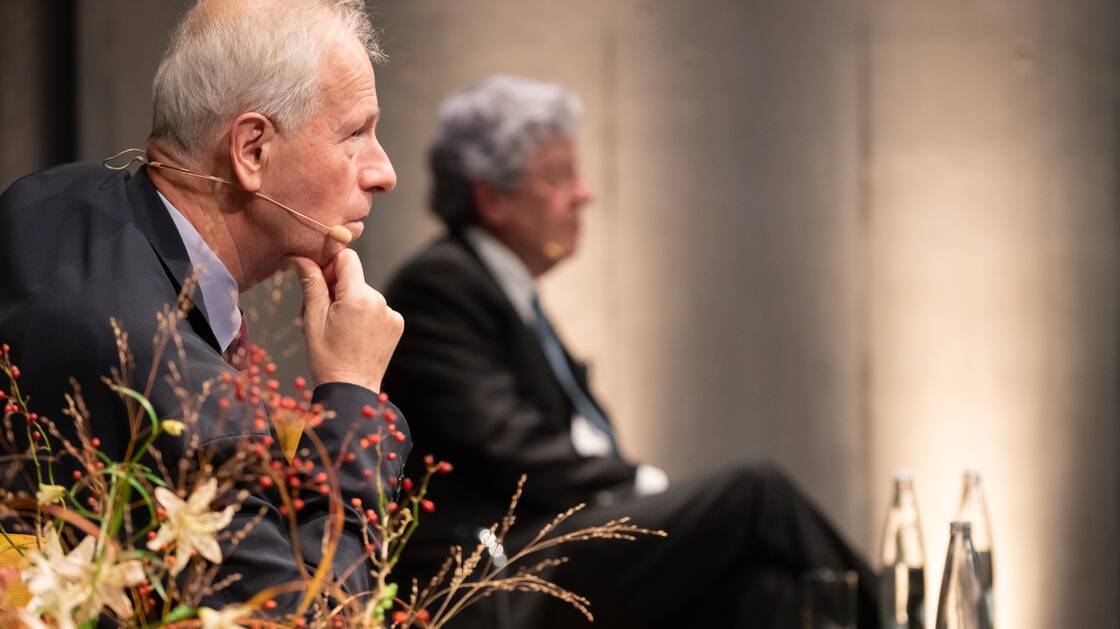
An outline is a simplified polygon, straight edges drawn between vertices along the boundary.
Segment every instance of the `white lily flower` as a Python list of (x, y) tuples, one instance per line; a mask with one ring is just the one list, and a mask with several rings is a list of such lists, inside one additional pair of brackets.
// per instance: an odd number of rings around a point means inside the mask
[(170, 570), (171, 576), (177, 576), (188, 564), (192, 555), (196, 552), (210, 562), (218, 563), (222, 561), (221, 551), (216, 539), (217, 533), (229, 525), (236, 510), (236, 505), (230, 505), (220, 512), (210, 511), (210, 504), (216, 495), (217, 479), (211, 478), (195, 488), (186, 502), (167, 489), (159, 486), (155, 490), (155, 497), (167, 514), (167, 519), (162, 524), (156, 536), (147, 543), (148, 548), (157, 552), (167, 547), (174, 546), (175, 554)]
[(79, 624), (96, 617), (106, 605), (120, 618), (130, 618), (134, 611), (125, 589), (143, 582), (145, 577), (141, 562), (135, 559), (117, 563), (115, 549), (109, 545), (103, 548), (100, 558), (95, 557), (98, 542), (94, 536), (87, 536), (67, 554), (63, 550), (56, 530), (48, 527), (45, 542), (45, 551), (32, 551), (27, 555), (32, 565), (22, 571), (21, 576), (32, 597), (27, 606), (29, 613), (50, 618), (59, 629), (73, 629)]
[(249, 615), (251, 609), (244, 605), (228, 605), (220, 611), (205, 607), (198, 609), (198, 616), (202, 623), (202, 629), (242, 629), (242, 627), (237, 621)]
[(54, 503), (61, 503), (66, 490), (64, 486), (45, 484), (40, 486), (36, 494), (37, 502), (41, 505), (48, 505)]

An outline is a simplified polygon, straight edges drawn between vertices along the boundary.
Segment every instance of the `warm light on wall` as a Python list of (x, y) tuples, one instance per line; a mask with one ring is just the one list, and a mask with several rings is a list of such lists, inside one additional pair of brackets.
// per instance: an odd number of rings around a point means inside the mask
[(960, 499), (962, 469), (973, 465), (983, 471), (993, 523), (997, 620), (1000, 627), (1037, 627), (1046, 612), (1048, 584), (1044, 573), (1055, 536), (1055, 503), (1046, 498), (1062, 489), (1064, 456), (1060, 447), (1046, 448), (1051, 422), (1043, 401), (1055, 383), (1047, 360), (1049, 344), (1071, 325), (1040, 302), (1041, 289), (1058, 279), (1040, 263), (1039, 244), (1045, 237), (1038, 200), (1017, 176), (1034, 169), (1013, 137), (1001, 145), (978, 146), (970, 141), (970, 129), (945, 122), (928, 129), (917, 150), (884, 155), (879, 163), (881, 187), (874, 201), (873, 342), (873, 478), (881, 480), (876, 490), (877, 504), (886, 505), (890, 469), (901, 466), (914, 470), (927, 547), (927, 600), (932, 624), (949, 534), (948, 527)]

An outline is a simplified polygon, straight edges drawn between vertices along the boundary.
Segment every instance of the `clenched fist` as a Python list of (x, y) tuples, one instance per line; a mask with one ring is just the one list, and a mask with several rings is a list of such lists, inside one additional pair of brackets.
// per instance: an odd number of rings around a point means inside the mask
[(404, 322), (402, 316), (388, 306), (383, 296), (365, 283), (363, 268), (354, 250), (343, 249), (323, 269), (308, 258), (293, 256), (289, 258), (297, 272), (304, 297), (303, 320), (310, 371), (316, 383), (345, 382), (379, 391), (382, 378), (403, 331)]

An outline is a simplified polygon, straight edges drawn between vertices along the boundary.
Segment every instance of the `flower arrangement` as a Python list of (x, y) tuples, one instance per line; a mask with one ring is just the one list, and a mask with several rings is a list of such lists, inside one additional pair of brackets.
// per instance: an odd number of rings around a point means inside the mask
[[(132, 363), (127, 334), (113, 321), (121, 367), (103, 380), (129, 408), (131, 436), (123, 456), (110, 457), (90, 430), (89, 414), (79, 388), (67, 397), (66, 420), (74, 429), (67, 438), (57, 421), (37, 414), (19, 385), (24, 377), (6, 345), (0, 346), (0, 404), (3, 424), (0, 447), (10, 468), (31, 477), (31, 491), (0, 490), (0, 566), (0, 617), (0, 625), (37, 628), (90, 629), (102, 622), (137, 628), (172, 627), (232, 628), (237, 627), (368, 628), (443, 627), (474, 602), (497, 591), (535, 591), (567, 601), (591, 620), (590, 601), (547, 580), (547, 570), (564, 559), (546, 558), (523, 568), (520, 563), (562, 545), (586, 539), (632, 540), (643, 535), (665, 536), (621, 519), (567, 533), (557, 528), (583, 505), (560, 514), (519, 551), (497, 556), (492, 550), (503, 543), (516, 521), (515, 511), (526, 478), (521, 479), (505, 517), (491, 527), (474, 549), (452, 548), (447, 560), (426, 585), (394, 583), (393, 571), (422, 517), (437, 511), (426, 490), (436, 476), (454, 472), (451, 463), (424, 456), (422, 479), (391, 479), (385, 484), (375, 470), (362, 470), (363, 481), (376, 484), (376, 504), (363, 504), (357, 497), (344, 504), (337, 475), (355, 448), (375, 451), (378, 464), (395, 452), (381, 453), (387, 439), (405, 439), (383, 394), (378, 407), (363, 407), (364, 430), (350, 433), (340, 452), (328, 452), (315, 430), (336, 417), (313, 403), (305, 378), (294, 378), (288, 395), (274, 377), (276, 366), (260, 346), (248, 348), (248, 366), (235, 376), (227, 372), (191, 391), (172, 360), (165, 361), (182, 407), (176, 417), (160, 417), (146, 393), (130, 387)], [(219, 577), (224, 549), (235, 548), (264, 516), (242, 517), (248, 497), (260, 492), (278, 493), (303, 579), (259, 592), (248, 600), (217, 606), (206, 602), (238, 579), (236, 574)], [(218, 457), (195, 435), (204, 402), (215, 397), (222, 410), (241, 403), (256, 407), (253, 422), (264, 438), (243, 441), (232, 456)], [(304, 569), (294, 517), (312, 497), (329, 498), (330, 522), (323, 532), (321, 560), (313, 574)], [(176, 330), (185, 315), (185, 302), (161, 312), (155, 342), (157, 364), (165, 353), (183, 359), (185, 350)], [(362, 517), (364, 554), (355, 565), (333, 565), (347, 512)], [(372, 590), (353, 595), (344, 588), (345, 578), (356, 570), (368, 570)], [(162, 439), (184, 439), (182, 458), (166, 462), (155, 444)], [(298, 594), (295, 610), (278, 614), (277, 596)], [(74, 470), (68, 478), (55, 477), (63, 460)]]

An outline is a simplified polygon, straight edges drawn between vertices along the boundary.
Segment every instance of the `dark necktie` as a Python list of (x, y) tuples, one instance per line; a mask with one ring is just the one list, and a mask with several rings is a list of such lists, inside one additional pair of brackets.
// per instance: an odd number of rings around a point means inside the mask
[(618, 454), (618, 445), (609, 423), (577, 381), (572, 371), (561, 343), (550, 321), (543, 311), (538, 298), (535, 294), (532, 299), (532, 305), (535, 318), (533, 328), (554, 374), (570, 400), (576, 412), (602, 433), (606, 435), (610, 442), (612, 452)]

